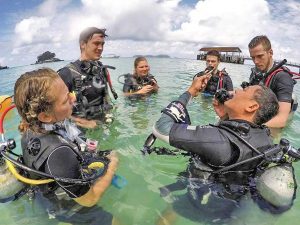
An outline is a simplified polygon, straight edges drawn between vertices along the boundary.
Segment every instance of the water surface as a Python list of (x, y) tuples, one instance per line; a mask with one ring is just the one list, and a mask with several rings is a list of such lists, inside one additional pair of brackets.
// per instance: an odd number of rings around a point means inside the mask
[[(165, 198), (160, 197), (159, 188), (176, 181), (177, 174), (185, 170), (188, 159), (183, 156), (159, 156), (154, 154), (146, 157), (139, 152), (144, 142), (151, 131), (154, 122), (159, 118), (161, 109), (171, 101), (175, 99), (188, 88), (194, 75), (206, 67), (203, 61), (184, 59), (162, 59), (154, 58), (149, 59), (152, 74), (156, 76), (160, 89), (158, 93), (148, 98), (134, 102), (126, 99), (121, 95), (122, 85), (117, 82), (117, 77), (122, 74), (132, 72), (134, 58), (121, 58), (117, 59), (103, 59), (104, 64), (115, 66), (117, 70), (110, 70), (114, 86), (120, 97), (114, 103), (116, 110), (114, 111), (115, 121), (109, 126), (104, 126), (88, 132), (88, 136), (98, 139), (102, 149), (114, 149), (118, 151), (120, 159), (120, 165), (117, 173), (125, 177), (129, 184), (120, 190), (111, 186), (103, 198), (98, 204), (111, 213), (124, 225), (153, 225), (163, 216), (163, 212), (171, 206), (172, 196)], [(283, 214), (275, 215), (263, 211), (249, 198), (244, 200), (242, 206), (234, 212), (234, 218), (226, 224), (241, 224), (254, 225), (258, 224), (271, 225), (282, 225), (299, 224), (300, 201), (296, 199), (292, 208)], [(58, 224), (56, 220), (48, 220), (48, 216), (25, 196), (21, 199), (12, 203), (0, 204), (1, 217), (0, 225), (27, 225)], [(68, 62), (57, 62), (47, 64), (16, 67), (0, 71), (0, 95), (12, 95), (15, 81), (22, 73), (41, 67), (49, 67), (56, 70), (64, 66)], [(217, 120), (209, 99), (199, 96), (193, 100), (188, 107), (193, 124), (202, 124), (213, 123)], [(239, 87), (242, 81), (247, 80), (250, 73), (251, 65), (241, 65), (222, 63), (220, 69), (224, 67), (231, 76), (235, 87)], [(295, 147), (300, 147), (299, 133), (300, 125), (299, 108), (293, 119), (287, 128), (283, 131), (282, 136), (288, 138)], [(5, 123), (6, 137), (15, 137), (18, 147), (16, 151), (20, 151), (20, 136), (17, 131), (19, 119), (15, 112), (11, 112)], [(183, 224), (187, 225), (206, 224), (201, 222), (197, 223), (179, 216), (173, 224)], [(296, 178), (300, 183), (300, 163), (295, 163)], [(295, 84), (295, 93), (300, 97), (299, 84)], [(155, 146), (168, 146), (160, 141), (156, 141)]]

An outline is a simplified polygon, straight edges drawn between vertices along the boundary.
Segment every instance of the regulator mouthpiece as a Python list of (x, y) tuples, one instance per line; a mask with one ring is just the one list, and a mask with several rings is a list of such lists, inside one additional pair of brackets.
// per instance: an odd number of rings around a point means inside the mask
[(222, 88), (222, 89), (217, 90), (214, 97), (215, 97), (215, 98), (219, 103), (224, 104), (224, 102), (232, 98), (234, 96), (230, 94), (228, 94), (230, 93), (226, 90)]

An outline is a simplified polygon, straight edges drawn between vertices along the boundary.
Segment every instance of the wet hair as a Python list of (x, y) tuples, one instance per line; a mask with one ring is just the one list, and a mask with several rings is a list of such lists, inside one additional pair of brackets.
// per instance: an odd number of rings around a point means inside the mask
[(79, 45), (82, 42), (86, 43), (91, 39), (94, 34), (101, 34), (105, 37), (107, 36), (105, 32), (107, 30), (105, 29), (101, 29), (94, 27), (89, 27), (85, 29), (80, 33), (79, 40)]
[(207, 52), (206, 56), (210, 55), (211, 56), (215, 56), (219, 59), (217, 60), (220, 61), (220, 57), (221, 57), (219, 52), (216, 50), (211, 50)]
[(254, 123), (258, 125), (261, 125), (267, 122), (271, 119), (276, 115), (277, 115), (279, 108), (279, 104), (276, 96), (271, 89), (263, 85), (258, 85), (261, 87), (255, 91), (254, 96), (254, 100), (259, 104), (259, 108), (256, 112), (254, 118)]
[(251, 49), (252, 49), (261, 44), (262, 44), (263, 48), (267, 51), (271, 49), (272, 47), (271, 48), (271, 43), (267, 36), (265, 35), (259, 35), (261, 36), (257, 36), (252, 39), (248, 45), (248, 48)]
[(23, 132), (28, 129), (30, 129), (36, 132), (41, 132), (41, 123), (38, 118), (38, 114), (42, 112), (51, 112), (53, 109), (55, 100), (50, 90), (53, 85), (53, 80), (60, 78), (58, 74), (53, 70), (48, 68), (45, 68), (23, 73), (17, 80), (14, 87), (14, 101), (19, 114), (21, 116), (22, 120), (19, 126), (19, 131)]
[(144, 61), (148, 62), (147, 61), (147, 59), (145, 57), (141, 56), (139, 57), (137, 57), (134, 61), (134, 68), (136, 69), (139, 63), (139, 62)]

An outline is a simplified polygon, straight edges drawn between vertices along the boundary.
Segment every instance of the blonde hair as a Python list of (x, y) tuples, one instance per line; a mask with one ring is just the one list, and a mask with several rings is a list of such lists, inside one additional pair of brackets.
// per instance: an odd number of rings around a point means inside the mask
[(19, 114), (23, 118), (19, 126), (19, 131), (23, 132), (28, 129), (30, 129), (36, 132), (43, 132), (41, 128), (41, 122), (38, 118), (39, 113), (44, 112), (51, 112), (53, 109), (55, 100), (50, 90), (54, 81), (60, 77), (54, 70), (48, 68), (40, 69), (24, 73), (18, 79), (15, 84), (14, 91), (14, 101)]

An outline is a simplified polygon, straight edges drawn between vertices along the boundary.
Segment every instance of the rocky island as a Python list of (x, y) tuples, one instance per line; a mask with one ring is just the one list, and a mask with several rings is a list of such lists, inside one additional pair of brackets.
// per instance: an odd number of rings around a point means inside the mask
[(10, 67), (6, 66), (1, 66), (0, 64), (0, 70), (4, 69), (8, 69)]
[(43, 53), (37, 57), (37, 61), (33, 64), (39, 64), (52, 62), (63, 61), (63, 60), (56, 58), (55, 57), (55, 53), (49, 52), (51, 51), (47, 51)]

